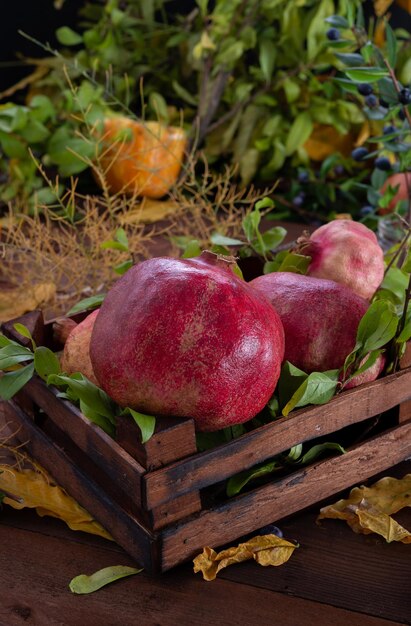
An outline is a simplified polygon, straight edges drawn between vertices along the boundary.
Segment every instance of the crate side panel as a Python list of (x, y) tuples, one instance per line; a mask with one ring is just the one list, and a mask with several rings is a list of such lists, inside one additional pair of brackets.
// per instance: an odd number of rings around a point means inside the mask
[(122, 488), (130, 493), (138, 506), (143, 507), (141, 478), (145, 474), (145, 469), (100, 428), (86, 419), (75, 406), (57, 397), (56, 392), (52, 389), (47, 387), (38, 377), (34, 377), (25, 387), (25, 391), (34, 402), (45, 412), (48, 417), (84, 453), (90, 457), (93, 462), (105, 472), (109, 466), (112, 479)]
[(42, 465), (65, 490), (97, 520), (112, 535), (113, 539), (131, 555), (142, 566), (151, 571), (155, 571), (158, 567), (159, 555), (159, 539), (130, 516), (69, 459), (67, 455), (59, 448), (41, 431), (33, 423), (14, 403), (8, 402), (3, 408), (7, 420), (12, 426), (18, 438), (24, 443), (28, 453)]
[(217, 547), (309, 506), (358, 483), (404, 460), (411, 455), (411, 423), (407, 423), (384, 433), (352, 449), (342, 456), (322, 461), (290, 475), (285, 478), (237, 497), (221, 506), (204, 512), (197, 517), (164, 531), (163, 538), (163, 553), (162, 570), (164, 571), (196, 555), (205, 546)]
[(194, 420), (185, 418), (157, 417), (155, 431), (152, 436), (145, 444), (141, 444), (141, 431), (130, 415), (124, 415), (117, 418), (116, 441), (144, 467), (149, 470), (164, 466), (174, 461), (196, 453), (196, 444), (194, 424)]
[(156, 507), (178, 495), (203, 488), (223, 480), (236, 473), (249, 468), (274, 456), (302, 442), (335, 432), (347, 426), (357, 423), (386, 411), (411, 397), (411, 368), (343, 393), (324, 405), (305, 408), (297, 411), (289, 416), (257, 429), (215, 449), (201, 453), (147, 474), (144, 478), (147, 496), (147, 504), (149, 508)]

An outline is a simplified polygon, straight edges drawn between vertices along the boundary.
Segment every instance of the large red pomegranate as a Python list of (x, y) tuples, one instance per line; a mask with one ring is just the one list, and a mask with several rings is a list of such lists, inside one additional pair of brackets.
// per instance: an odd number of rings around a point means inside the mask
[[(369, 305), (367, 301), (356, 294), (350, 289), (333, 281), (305, 276), (287, 272), (277, 272), (255, 278), (250, 284), (269, 299), (277, 311), (283, 323), (285, 335), (285, 359), (308, 373), (341, 368), (346, 358), (355, 346), (358, 325)], [(368, 370), (356, 380), (350, 382), (351, 387), (373, 380), (378, 376), (384, 364), (382, 357), (378, 357), (378, 365)]]
[(341, 219), (332, 221), (322, 226), (313, 232), (309, 238), (300, 238), (300, 249), (307, 255), (311, 256), (311, 261), (307, 274), (317, 278), (329, 279), (349, 287), (360, 296), (369, 300), (382, 282), (384, 274), (384, 265), (383, 252), (373, 231), (361, 223), (350, 220)]
[(98, 383), (94, 373), (89, 354), (89, 349), (91, 336), (94, 325), (99, 309), (91, 313), (80, 323), (74, 326), (69, 334), (65, 343), (61, 363), (61, 370), (70, 375), (75, 372), (80, 372), (96, 385)]
[(101, 387), (118, 403), (150, 414), (193, 417), (199, 430), (208, 431), (244, 422), (252, 418), (265, 406), (276, 386), (284, 353), (284, 334), (281, 322), (268, 300), (235, 275), (231, 268), (232, 259), (204, 251), (200, 257), (191, 259), (153, 258), (131, 268), (110, 290), (101, 308), (93, 330), (90, 349), (92, 365)]

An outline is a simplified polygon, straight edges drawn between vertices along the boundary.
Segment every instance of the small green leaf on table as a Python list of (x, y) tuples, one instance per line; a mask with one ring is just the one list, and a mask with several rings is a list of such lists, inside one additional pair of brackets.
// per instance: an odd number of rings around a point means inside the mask
[(143, 568), (139, 569), (127, 566), (122, 566), (118, 565), (104, 568), (89, 576), (84, 574), (77, 576), (70, 581), (69, 586), (72, 593), (77, 594), (89, 594), (94, 592), (105, 586), (123, 578), (143, 572)]

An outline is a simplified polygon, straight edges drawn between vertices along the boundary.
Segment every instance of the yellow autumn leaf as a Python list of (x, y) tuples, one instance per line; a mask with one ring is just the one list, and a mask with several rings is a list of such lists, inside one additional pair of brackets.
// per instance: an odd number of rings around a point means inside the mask
[(262, 566), (278, 566), (288, 561), (297, 546), (275, 535), (263, 535), (254, 537), (246, 542), (234, 547), (229, 548), (218, 553), (209, 547), (205, 547), (202, 553), (193, 559), (194, 567), (194, 573), (202, 572), (204, 580), (210, 581), (215, 579), (219, 571), (230, 565), (253, 559)]
[(56, 293), (56, 284), (49, 282), (36, 284), (30, 289), (24, 288), (24, 290), (19, 288), (2, 289), (0, 293), (0, 323), (17, 317), (46, 304), (52, 301)]
[(43, 470), (39, 471), (32, 469), (20, 469), (6, 465), (0, 465), (0, 490), (6, 493), (3, 503), (9, 505), (15, 509), (34, 508), (40, 516), (51, 516), (62, 520), (73, 530), (79, 530), (100, 536), (112, 540), (108, 532), (83, 508), (60, 487), (54, 483), (53, 479)]
[(138, 204), (135, 208), (121, 216), (120, 220), (119, 220), (122, 225), (141, 222), (146, 223), (153, 223), (166, 218), (175, 212), (177, 208), (177, 203), (171, 200), (160, 201), (147, 198), (144, 198), (142, 202)]
[(389, 477), (383, 478), (369, 488), (364, 486), (358, 487), (351, 490), (349, 497), (321, 509), (317, 519), (341, 519), (346, 521), (354, 532), (365, 534), (376, 533), (384, 537), (387, 542), (398, 541), (405, 543), (411, 543), (411, 533), (395, 521), (391, 516), (403, 508), (411, 505), (411, 473), (400, 479)]
[(380, 17), (386, 13), (386, 12), (393, 2), (393, 0), (374, 0), (374, 9), (377, 16), (378, 17)]
[(333, 126), (320, 124), (316, 124), (313, 131), (310, 136), (304, 144), (304, 147), (310, 159), (316, 161), (322, 161), (333, 153), (338, 152), (347, 156), (351, 151), (355, 141), (355, 137), (350, 133), (343, 135), (338, 132)]

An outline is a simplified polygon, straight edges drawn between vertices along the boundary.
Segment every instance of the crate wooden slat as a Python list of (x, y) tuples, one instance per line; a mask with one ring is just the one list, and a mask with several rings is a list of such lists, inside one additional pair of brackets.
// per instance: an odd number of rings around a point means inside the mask
[(238, 496), (221, 506), (211, 510), (202, 512), (196, 519), (181, 523), (177, 528), (166, 530), (163, 536), (162, 557), (162, 569), (166, 570), (178, 563), (190, 558), (201, 550), (204, 545), (219, 545), (233, 540), (237, 537), (253, 531), (303, 509), (394, 465), (411, 455), (411, 422), (403, 426), (395, 428), (364, 443), (355, 447), (341, 456), (317, 462), (286, 477), (242, 495)]
[[(357, 423), (383, 412), (404, 401), (411, 396), (411, 370), (408, 369), (348, 391), (338, 396), (325, 405), (305, 408), (295, 411), (287, 417), (275, 421), (213, 450), (201, 453), (145, 475), (143, 479), (147, 495), (147, 507), (157, 506), (169, 498), (195, 488), (200, 489), (226, 478), (235, 473), (251, 467), (290, 448), (297, 443), (334, 432), (348, 425)], [(218, 461), (224, 457), (224, 466)], [(297, 431), (299, 442), (295, 440)]]
[[(58, 397), (58, 392), (35, 375), (13, 401), (1, 404), (31, 455), (50, 472), (58, 483), (96, 518), (112, 535), (116, 541), (148, 570), (164, 571), (194, 556), (205, 545), (220, 546), (337, 493), (411, 456), (411, 366), (406, 368), (384, 378), (340, 394), (325, 405), (304, 408), (218, 447), (202, 453), (196, 452), (194, 422), (190, 419), (158, 418), (154, 435), (146, 444), (141, 444), (139, 428), (128, 416), (119, 421), (116, 442), (92, 423), (72, 404)], [(348, 429), (360, 429), (364, 441), (351, 446), (345, 455), (328, 458), (256, 487), (251, 482), (245, 493), (230, 499), (221, 497), (223, 481), (300, 443), (315, 440), (326, 435), (333, 440)], [(49, 348), (58, 349), (52, 323), (44, 324), (41, 314), (34, 312), (20, 321), (31, 328), (38, 343), (41, 338)], [(378, 436), (368, 437), (367, 430), (373, 420), (380, 423)], [(14, 328), (15, 320), (2, 327), (10, 337), (20, 340)]]

